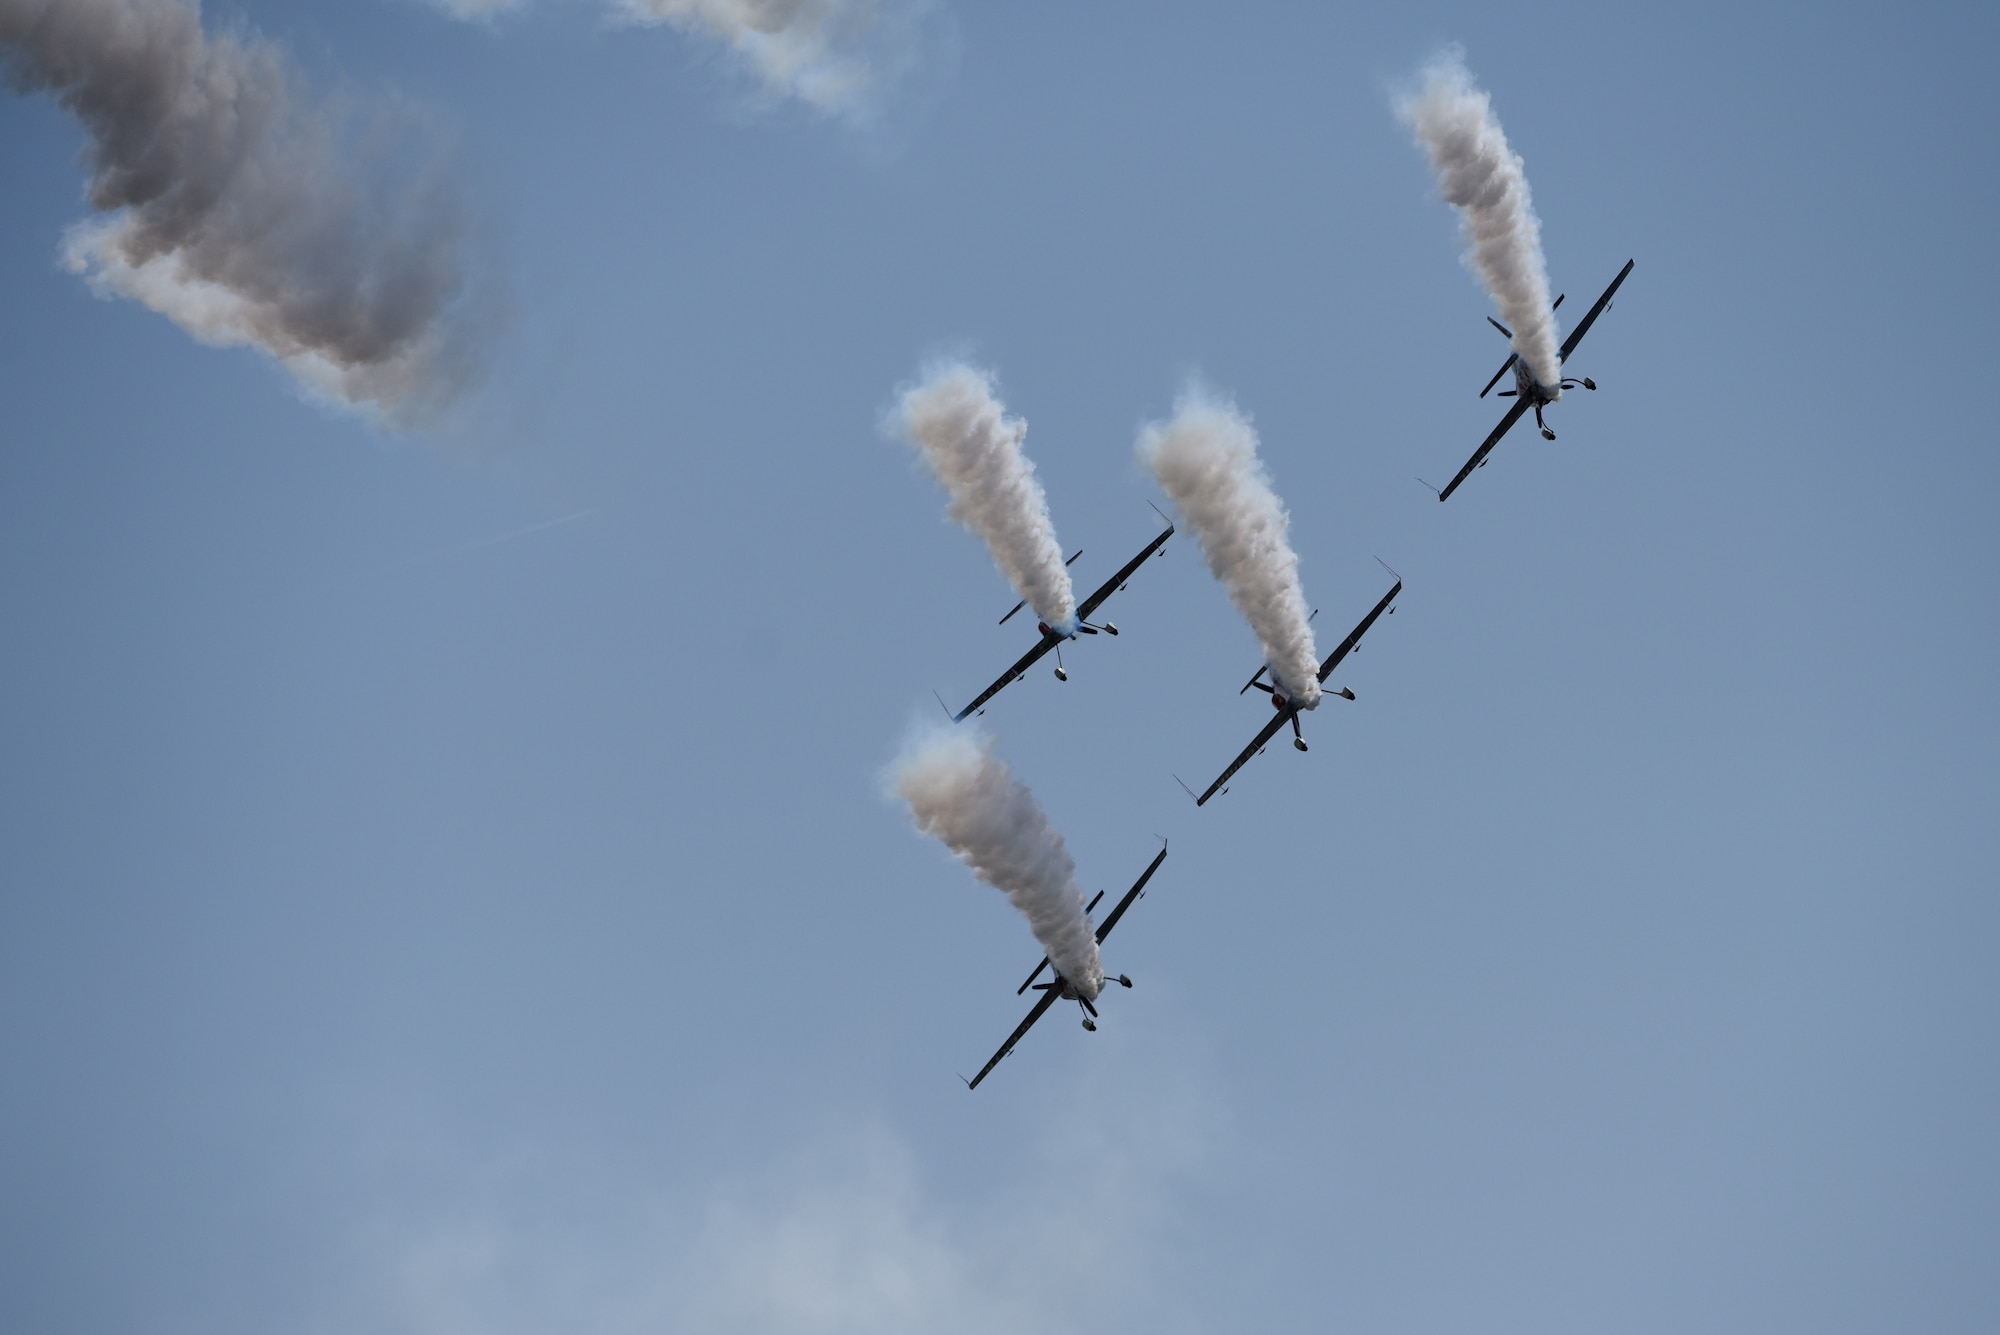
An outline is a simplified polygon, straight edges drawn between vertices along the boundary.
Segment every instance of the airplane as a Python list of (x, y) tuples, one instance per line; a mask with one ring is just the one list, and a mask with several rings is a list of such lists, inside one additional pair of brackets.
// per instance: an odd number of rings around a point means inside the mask
[[(1113, 593), (1120, 591), (1145, 560), (1154, 555), (1176, 531), (1172, 522), (1114, 575), (1077, 606), (1077, 629), (1066, 634), (1038, 621), (1039, 642), (952, 719), (955, 723), (983, 710), (984, 706), (1008, 685), (1023, 678), (1027, 669), (1053, 649), (1059, 661), (1054, 674), (1059, 681), (1068, 681), (1068, 675), (1062, 663), (1060, 645), (1065, 639), (1073, 639), (1078, 633), (1094, 635), (1101, 631), (1115, 637), (1120, 633), (1114, 623), (1091, 624), (1088, 619)], [(1002, 626), (1025, 606), (1024, 599), (999, 620)], [(1064, 565), (1074, 562), (1082, 554), (1080, 548)]]
[[(1266, 685), (1260, 680), (1270, 668), (1264, 664), (1239, 691), (1239, 696), (1254, 687), (1270, 695), (1275, 717), (1263, 727), (1252, 741), (1196, 801), (1198, 808), (1219, 792), (1228, 792), (1224, 785), (1288, 723), (1294, 732), (1294, 747), (1303, 753), (1309, 749), (1302, 735), (1298, 719), (1303, 707), (1288, 699), (1274, 674), (1272, 684)], [(1395, 585), (1326, 659), (1317, 672), (1318, 681), (1323, 685), (1331, 673), (1350, 652), (1356, 650), (1362, 637), (1385, 611), (1393, 614), (1393, 603), (1404, 585), (1398, 575)], [(1356, 698), (1350, 687), (1330, 694), (1352, 701)]]
[[(1514, 371), (1515, 389), (1500, 392), (1499, 397), (1516, 397), (1516, 402), (1453, 479), (1437, 495), (1442, 503), (1475, 469), (1484, 466), (1490, 452), (1524, 414), (1532, 408), (1542, 436), (1551, 442), (1557, 437), (1543, 419), (1543, 407), (1555, 401), (1561, 390), (1580, 387), (1593, 392), (1598, 386), (1589, 376), (1579, 380), (1564, 378), (1554, 391), (1538, 383), (1516, 353), (1512, 353), (1479, 395), (1483, 399), (1510, 369)], [(1567, 336), (1559, 351), (1559, 363), (1565, 363), (1601, 313), (1609, 307), (1613, 296), (1635, 265), (1630, 259), (1577, 327)], [(1506, 337), (1512, 338), (1511, 331), (1488, 315), (1488, 321)], [(1560, 307), (1563, 299), (1559, 294), (1552, 309)]]
[[(968, 1089), (975, 1089), (1000, 1061), (1007, 1057), (1021, 1038), (1059, 1000), (1075, 1000), (1084, 1012), (1082, 1024), (1086, 1031), (1095, 1032), (1097, 1012), (1090, 998), (1084, 996), (1057, 971), (1052, 982), (1037, 983), (1036, 979), (1051, 964), (1046, 955), (1017, 991), (1017, 997), (1033, 987), (1043, 994), (1026, 1017), (975, 1077), (966, 1082)], [(1164, 839), (1162, 849), (1094, 933), (1100, 945), (1135, 901), (1142, 896), (1147, 883), (1168, 854)], [(1114, 981), (1129, 989), (1133, 985), (1128, 976), (1105, 979), (1107, 983)], [(1086, 907), (1086, 913), (1095, 908), (1104, 896), (1100, 890)]]

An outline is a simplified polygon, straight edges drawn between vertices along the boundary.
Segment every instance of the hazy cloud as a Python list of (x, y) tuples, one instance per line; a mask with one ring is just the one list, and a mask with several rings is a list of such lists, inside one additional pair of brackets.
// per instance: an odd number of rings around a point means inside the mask
[[(824, 115), (862, 116), (903, 72), (913, 58), (913, 31), (929, 0), (599, 0), (616, 20), (640, 26), (663, 25), (722, 45), (765, 95), (795, 99)], [(524, 8), (531, 0), (427, 0), (432, 6), (460, 19), (481, 20)]]

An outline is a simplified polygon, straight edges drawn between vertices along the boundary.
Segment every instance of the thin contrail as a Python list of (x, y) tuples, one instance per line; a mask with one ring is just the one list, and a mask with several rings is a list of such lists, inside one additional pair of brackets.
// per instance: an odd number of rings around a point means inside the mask
[(1456, 47), (1439, 56), (1425, 71), (1422, 92), (1400, 101), (1397, 108), (1429, 155), (1445, 201), (1460, 210), (1470, 261), (1512, 331), (1512, 345), (1535, 380), (1553, 396), (1560, 396), (1559, 330), (1551, 304), (1538, 220), (1533, 207), (1522, 158), (1511, 150), (1487, 92), (1477, 88)]
[(600, 509), (593, 507), (491, 536), (417, 553), (380, 566), (335, 577), (295, 590), (294, 594), (306, 592), (308, 588), (333, 588), (383, 578), (429, 563), (507, 543), (597, 514)]
[(491, 537), (471, 541), (466, 543), (410, 558), (405, 563), (451, 556), (494, 546), (591, 516), (599, 512), (595, 507), (530, 525)]

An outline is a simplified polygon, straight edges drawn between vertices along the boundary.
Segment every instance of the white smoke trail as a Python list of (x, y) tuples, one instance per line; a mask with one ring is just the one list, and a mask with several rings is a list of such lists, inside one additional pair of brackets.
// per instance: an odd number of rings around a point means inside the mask
[(944, 843), (980, 880), (1001, 890), (1024, 916), (1052, 964), (1080, 995), (1095, 1000), (1104, 983), (1094, 930), (1077, 887), (1073, 860), (1032, 794), (994, 753), (991, 739), (963, 728), (935, 731), (913, 743), (891, 771), (895, 792), (904, 800), (918, 829)]
[(1215, 403), (1199, 388), (1190, 388), (1178, 399), (1174, 420), (1143, 427), (1137, 451), (1194, 531), (1207, 564), (1256, 635), (1276, 683), (1287, 698), (1310, 710), (1319, 703), (1318, 656), (1297, 571), (1298, 559), (1288, 542), (1289, 517), (1257, 453), (1258, 439), (1250, 420), (1231, 403)]
[(913, 443), (950, 496), (949, 516), (986, 542), (1000, 571), (1045, 625), (1070, 633), (1076, 628), (1074, 594), (1040, 482), (1021, 447), (1028, 426), (1023, 419), (1007, 417), (989, 374), (958, 361), (934, 366), (920, 384), (903, 392), (893, 424)]
[(1472, 263), (1513, 333), (1512, 345), (1540, 386), (1559, 396), (1560, 373), (1558, 323), (1551, 307), (1538, 218), (1534, 212), (1522, 158), (1510, 150), (1503, 130), (1492, 111), (1490, 95), (1476, 87), (1459, 51), (1453, 48), (1426, 68), (1423, 91), (1400, 101), (1397, 108), (1429, 155), (1446, 202), (1459, 209)]
[(0, 0), (0, 54), (17, 89), (51, 91), (91, 136), (89, 203), (107, 216), (74, 226), (64, 240), (63, 259), (99, 292), (138, 299), (208, 344), (256, 346), (283, 364), (306, 388), (351, 406), (372, 405), (400, 423), (419, 420), (455, 399), (477, 370), (479, 320), (470, 318), (461, 206), (428, 127), (402, 107), (346, 115), (301, 100), (296, 74), (278, 48), (252, 37), (203, 34), (196, 0)]

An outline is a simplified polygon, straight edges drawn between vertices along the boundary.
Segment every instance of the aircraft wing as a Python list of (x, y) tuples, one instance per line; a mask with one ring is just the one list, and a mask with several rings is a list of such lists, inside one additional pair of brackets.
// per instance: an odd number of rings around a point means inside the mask
[(1154, 539), (1137, 555), (1079, 605), (1076, 611), (1080, 619), (1087, 619), (1150, 557), (1154, 554), (1176, 530), (1170, 525)]
[(1628, 259), (1627, 263), (1603, 294), (1565, 340), (1560, 349), (1559, 360), (1565, 362), (1598, 317), (1609, 304), (1614, 294), (1634, 266), (1634, 260)]
[(1279, 710), (1243, 751), (1197, 800), (1197, 806), (1203, 805), (1208, 800), (1286, 725), (1291, 715), (1291, 711)]
[(1018, 1042), (1042, 1016), (1061, 997), (1061, 986), (1047, 987), (1026, 1017), (1001, 1046), (974, 1078), (967, 1082), (969, 1089), (975, 1089), (998, 1063), (1010, 1053)]
[(1318, 679), (1323, 685), (1334, 669), (1358, 644), (1361, 638), (1391, 605), (1400, 592), (1402, 583), (1399, 578), (1394, 586), (1363, 619), (1322, 664), (1318, 673)]
[[(975, 1077), (968, 1082), (968, 1088), (976, 1088), (998, 1063), (1008, 1055), (1023, 1036), (1061, 996), (1062, 986), (1059, 980), (1054, 984), (1046, 986), (1040, 998), (1024, 1019)], [(1095, 932), (1096, 940), (1101, 944), (1125, 913), (1142, 893), (1149, 880), (1165, 860), (1167, 850), (1164, 846)]]
[(1148, 881), (1165, 859), (1167, 850), (1164, 846), (1130, 889), (1121, 899), (1103, 923), (1096, 928), (1096, 940), (1101, 944), (1127, 910), (1143, 892)]
[(977, 711), (1060, 642), (1060, 637), (1051, 631), (1044, 634), (1040, 642), (1020, 659), (954, 717), (954, 722), (961, 721)]
[(1439, 494), (1440, 501), (1446, 500), (1471, 472), (1482, 464), (1486, 457), (1502, 438), (1531, 406), (1529, 398), (1523, 397), (1517, 399), (1490, 434), (1456, 475)]

